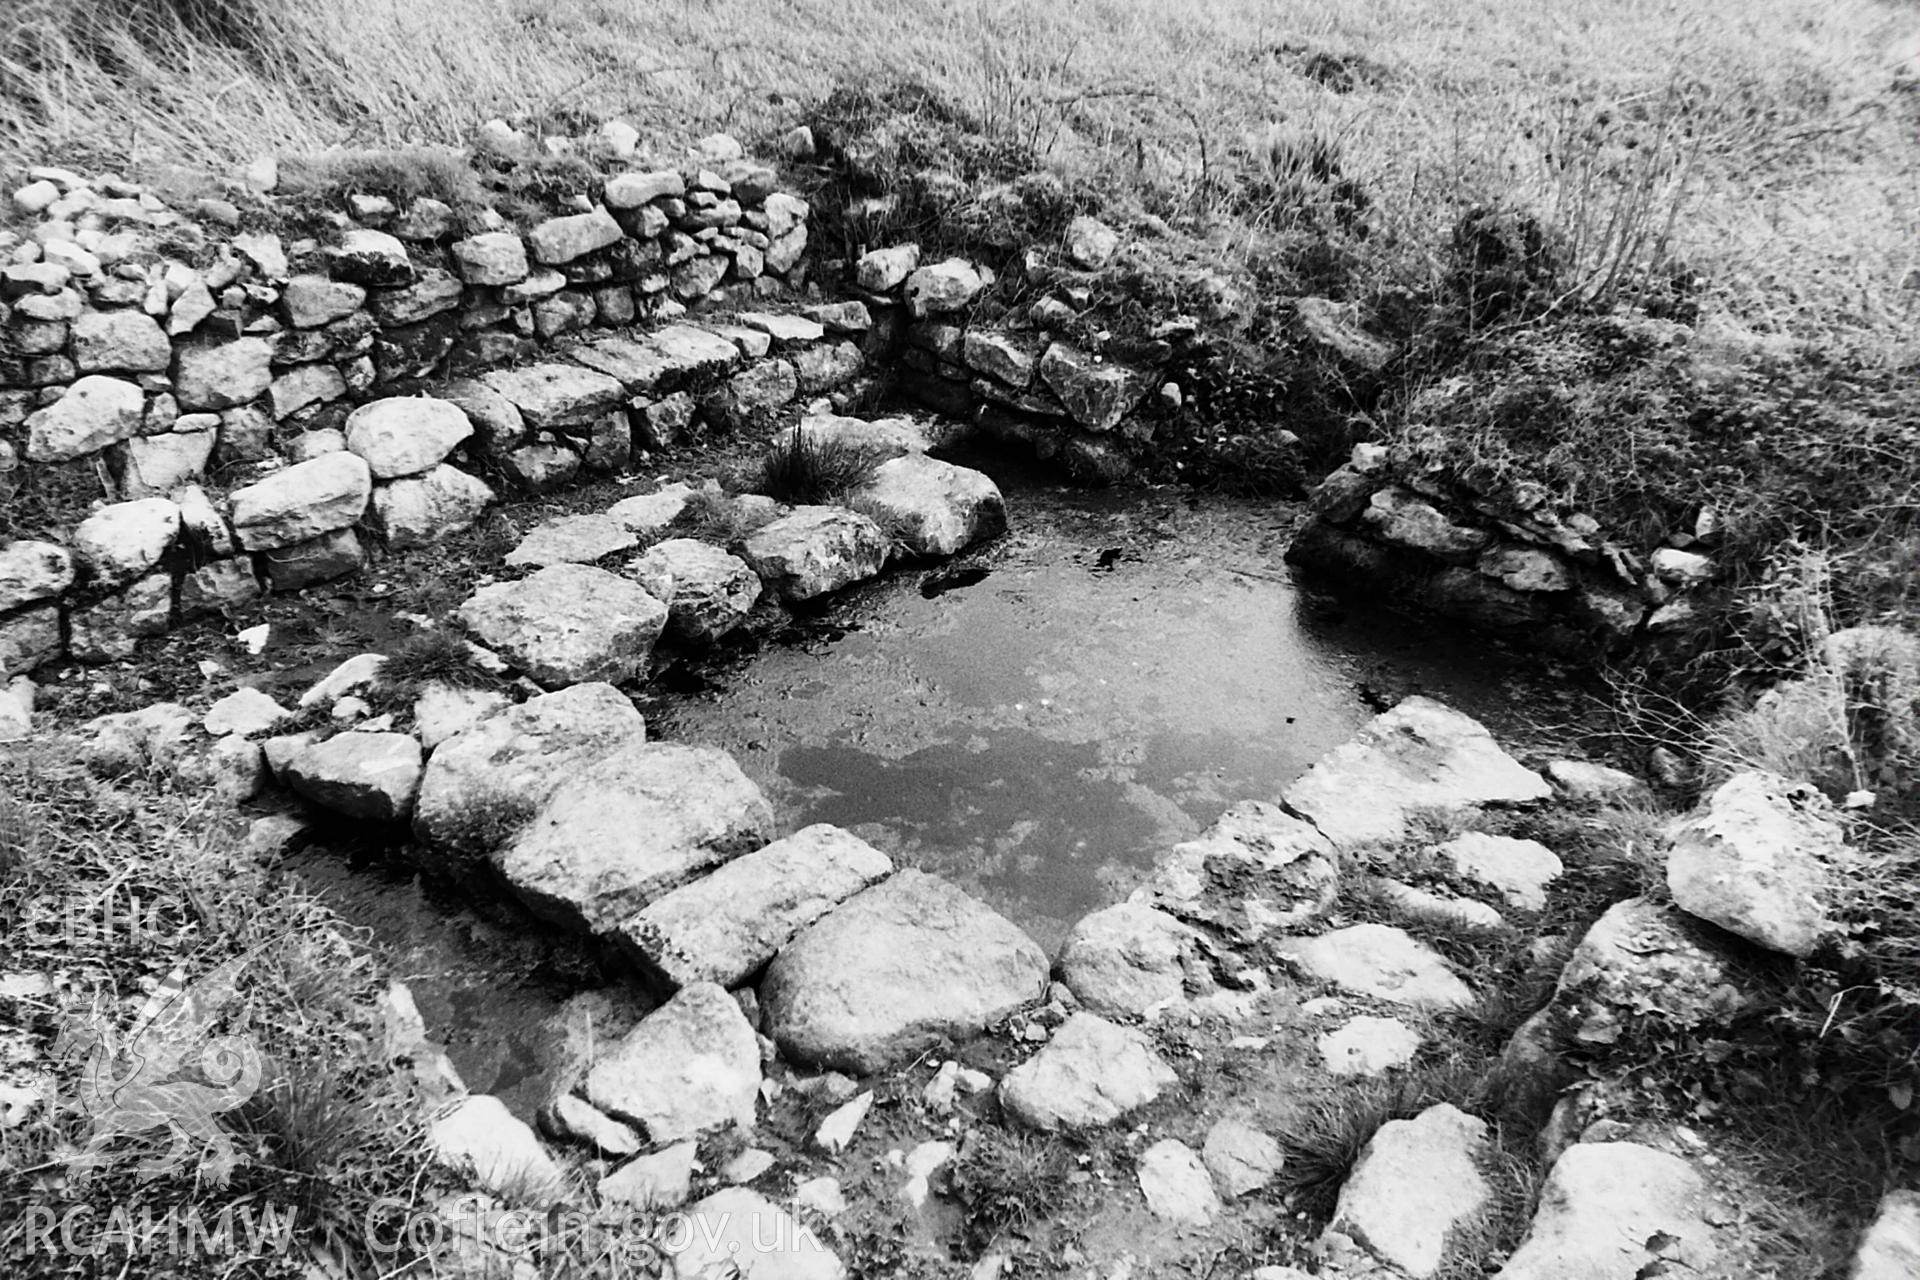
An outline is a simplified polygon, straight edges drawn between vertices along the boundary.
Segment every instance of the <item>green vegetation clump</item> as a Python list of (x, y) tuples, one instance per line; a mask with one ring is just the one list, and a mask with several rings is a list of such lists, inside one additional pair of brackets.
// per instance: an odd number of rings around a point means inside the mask
[(796, 425), (765, 457), (758, 472), (749, 483), (749, 491), (793, 504), (818, 504), (834, 502), (867, 483), (887, 454), (885, 450), (853, 441), (823, 437)]

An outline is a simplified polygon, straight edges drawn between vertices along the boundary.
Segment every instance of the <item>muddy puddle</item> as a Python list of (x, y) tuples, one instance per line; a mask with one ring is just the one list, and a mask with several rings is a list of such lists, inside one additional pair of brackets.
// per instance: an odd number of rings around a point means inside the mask
[[(1281, 558), (1295, 513), (1285, 506), (1157, 493), (1097, 493), (1054, 487), (999, 469), (1013, 524), (1009, 533), (948, 563), (898, 569), (800, 620), (773, 640), (687, 659), (655, 680), (641, 699), (652, 737), (725, 747), (772, 800), (782, 834), (819, 821), (857, 831), (901, 863), (945, 875), (1016, 921), (1052, 952), (1081, 914), (1121, 899), (1149, 871), (1156, 852), (1201, 830), (1236, 800), (1269, 798), (1377, 711), (1414, 692), (1435, 696), (1483, 720), (1510, 746), (1550, 742), (1564, 751), (1595, 698), (1555, 667), (1380, 608), (1359, 607), (1294, 580)], [(498, 892), (429, 885), (406, 871), (403, 853), (359, 838), (329, 838), (292, 864), (411, 986), (429, 1026), (469, 1083), (529, 1117), (551, 1087), (566, 998), (585, 989), (630, 986), (581, 945), (547, 930)], [(326, 663), (279, 674), (295, 684), (323, 673)]]
[(1155, 852), (1197, 833), (1236, 800), (1276, 798), (1285, 785), (1379, 710), (1412, 692), (1427, 693), (1482, 719), (1508, 742), (1530, 740), (1589, 701), (1564, 675), (1468, 637), (1382, 611), (1351, 607), (1294, 580), (1281, 559), (1293, 514), (1276, 504), (1057, 489), (1002, 473), (1014, 527), (1002, 538), (951, 563), (893, 574), (856, 592), (774, 645), (705, 661), (645, 700), (652, 736), (726, 747), (770, 797), (785, 832), (819, 821), (852, 829), (904, 863), (949, 877), (1015, 920), (1051, 951), (1079, 915), (1122, 898), (1150, 870)]

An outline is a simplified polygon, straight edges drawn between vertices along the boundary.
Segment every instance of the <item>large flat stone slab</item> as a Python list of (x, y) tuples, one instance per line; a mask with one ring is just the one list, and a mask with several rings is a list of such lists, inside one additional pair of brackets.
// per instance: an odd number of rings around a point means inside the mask
[(1489, 1132), (1487, 1124), (1445, 1103), (1429, 1108), (1413, 1119), (1390, 1121), (1380, 1127), (1367, 1144), (1341, 1191), (1330, 1229), (1343, 1233), (1416, 1280), (1436, 1275), (1446, 1259), (1449, 1236), (1492, 1204), (1493, 1191), (1478, 1169), (1478, 1161), (1488, 1144)]
[(606, 413), (623, 407), (627, 391), (617, 379), (577, 365), (546, 363), (486, 373), (480, 380), (518, 409), (526, 425), (539, 432), (585, 427)]
[(295, 792), (321, 806), (350, 817), (373, 821), (403, 821), (410, 816), (422, 774), (422, 752), (416, 739), (401, 733), (345, 732), (305, 748), (288, 763), (282, 777)]
[(717, 749), (670, 743), (633, 743), (581, 769), (549, 796), (536, 817), (493, 859), (512, 888), (536, 912), (569, 928), (609, 933), (654, 900), (727, 861), (767, 844), (774, 823), (770, 805), (729, 755)]
[(652, 1143), (674, 1142), (728, 1127), (752, 1128), (761, 1078), (759, 1044), (738, 1003), (720, 985), (698, 983), (688, 986), (638, 1024), (589, 1067), (580, 1089), (587, 1101), (604, 1113), (640, 1128)]
[(1530, 803), (1549, 799), (1553, 792), (1547, 781), (1509, 756), (1480, 723), (1431, 699), (1415, 695), (1369, 722), (1347, 743), (1330, 752), (1283, 792), (1286, 805), (1309, 819), (1340, 848), (1395, 841), (1406, 836), (1409, 820), (1418, 815), (1456, 813), (1485, 805)]
[(539, 683), (551, 687), (591, 681), (623, 682), (640, 674), (667, 620), (667, 607), (629, 579), (590, 566), (561, 564), (542, 568), (523, 580), (484, 587), (459, 608), (458, 618), (474, 637)]
[(1235, 804), (1197, 839), (1180, 843), (1157, 861), (1152, 877), (1131, 895), (1131, 901), (1156, 907), (1181, 919), (1218, 929), (1250, 943), (1278, 931), (1298, 928), (1328, 913), (1338, 891), (1338, 855), (1332, 843), (1315, 827), (1266, 802), (1248, 801)]
[(802, 932), (774, 958), (759, 989), (772, 1035), (790, 1057), (807, 1064), (866, 1073), (876, 1072), (945, 1039), (968, 1037), (1040, 998), (1047, 987), (1048, 958), (1025, 933), (983, 904), (939, 878), (908, 869), (853, 897)]
[(528, 533), (504, 559), (505, 565), (517, 567), (530, 565), (540, 567), (558, 564), (588, 564), (638, 546), (638, 536), (619, 521), (602, 513), (586, 513), (557, 517), (548, 521)]
[(739, 858), (649, 904), (617, 928), (614, 936), (648, 965), (680, 986), (708, 980), (729, 988), (741, 984), (767, 963), (789, 940), (847, 898), (892, 873), (892, 860), (851, 833), (829, 825), (816, 824)]
[(1089, 1012), (1073, 1014), (1035, 1055), (1006, 1074), (1000, 1086), (1000, 1100), (1007, 1111), (1028, 1126), (1045, 1131), (1105, 1126), (1150, 1102), (1178, 1079), (1142, 1031), (1117, 1025)]
[(590, 682), (536, 697), (496, 712), (439, 744), (427, 764), (414, 815), (414, 832), (438, 859), (454, 865), (487, 854), (511, 837), (570, 775), (620, 747), (645, 740), (645, 721), (627, 697), (607, 683)]
[(372, 493), (372, 474), (364, 460), (349, 452), (336, 452), (296, 464), (231, 494), (233, 528), (240, 547), (251, 552), (289, 547), (357, 523), (366, 512)]
[(1472, 993), (1432, 949), (1397, 927), (1366, 922), (1308, 938), (1283, 939), (1275, 949), (1310, 974), (1341, 989), (1406, 1006), (1436, 1010), (1465, 1009), (1473, 1003)]
[(1630, 1280), (1659, 1273), (1708, 1274), (1716, 1243), (1703, 1217), (1705, 1181), (1685, 1160), (1641, 1144), (1623, 1143), (1576, 1143), (1556, 1161), (1546, 1180), (1532, 1226), (1518, 1248), (1495, 1275), (1495, 1280)]

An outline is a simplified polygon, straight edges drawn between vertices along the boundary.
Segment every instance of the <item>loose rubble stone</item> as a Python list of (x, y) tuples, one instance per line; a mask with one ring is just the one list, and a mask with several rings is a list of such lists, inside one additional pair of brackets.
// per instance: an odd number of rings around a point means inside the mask
[(1082, 215), (1071, 220), (1066, 232), (1066, 246), (1069, 259), (1076, 266), (1086, 270), (1101, 270), (1110, 263), (1120, 246), (1120, 237), (1113, 229), (1094, 217)]
[(1767, 948), (1805, 959), (1842, 928), (1829, 910), (1847, 870), (1856, 863), (1831, 805), (1815, 787), (1762, 771), (1740, 771), (1717, 788), (1667, 834), (1667, 884), (1679, 908)]
[[(542, 1130), (556, 1139), (573, 1141), (588, 1145), (603, 1155), (617, 1157), (632, 1155), (639, 1151), (641, 1144), (639, 1135), (634, 1128), (610, 1117), (578, 1096), (562, 1092), (544, 1104), (536, 1117)], [(603, 1198), (607, 1196), (607, 1179), (603, 1179), (599, 1187)], [(638, 1179), (630, 1179), (621, 1184), (623, 1191)]]
[(1129, 900), (1160, 908), (1181, 919), (1224, 930), (1249, 942), (1277, 931), (1296, 928), (1326, 914), (1335, 900), (1338, 884), (1337, 855), (1331, 843), (1311, 825), (1266, 802), (1237, 803), (1196, 840), (1181, 843), (1157, 862), (1153, 875)]
[(645, 720), (626, 697), (608, 683), (583, 683), (509, 707), (440, 743), (427, 765), (415, 814), (415, 832), (429, 848), (473, 857), (490, 851), (539, 809), (556, 788), (589, 764), (623, 746), (645, 740)]
[(618, 927), (616, 938), (677, 986), (708, 980), (729, 988), (739, 985), (761, 969), (789, 940), (848, 898), (892, 873), (892, 860), (857, 837), (831, 825), (817, 824), (726, 864), (701, 879), (656, 899)]
[(471, 527), (497, 498), (488, 483), (451, 465), (442, 464), (421, 475), (402, 478), (375, 487), (372, 506), (389, 548), (396, 551), (430, 545)]
[(1558, 856), (1539, 842), (1470, 831), (1440, 845), (1435, 853), (1460, 876), (1498, 890), (1511, 905), (1527, 911), (1542, 912), (1547, 904), (1546, 890), (1565, 870)]
[(789, 600), (806, 600), (877, 575), (885, 565), (889, 542), (874, 520), (839, 507), (803, 506), (755, 531), (743, 544), (742, 555), (768, 585)]
[(1174, 1139), (1164, 1139), (1149, 1147), (1141, 1156), (1137, 1176), (1149, 1210), (1156, 1217), (1195, 1226), (1209, 1226), (1223, 1209), (1204, 1165), (1191, 1149)]
[(150, 498), (108, 506), (84, 520), (73, 531), (73, 544), (76, 554), (100, 585), (113, 586), (128, 583), (152, 570), (172, 546), (180, 530), (180, 508), (165, 498)]
[(1380, 1127), (1362, 1153), (1341, 1192), (1330, 1229), (1345, 1234), (1415, 1280), (1436, 1274), (1446, 1257), (1449, 1234), (1491, 1205), (1493, 1193), (1476, 1164), (1488, 1142), (1487, 1124), (1444, 1103), (1431, 1107), (1413, 1119), (1390, 1121)]
[(235, 491), (231, 497), (234, 532), (240, 546), (249, 552), (285, 548), (355, 523), (364, 515), (372, 492), (372, 475), (364, 460), (351, 453), (335, 453), (286, 468), (253, 485)]
[(765, 844), (773, 826), (770, 805), (729, 755), (714, 748), (635, 742), (577, 771), (547, 798), (536, 816), (494, 859), (512, 889), (536, 912), (567, 927), (599, 933), (612, 931), (646, 905), (717, 866)]
[(272, 344), (261, 337), (244, 337), (220, 345), (185, 345), (174, 349), (174, 394), (184, 411), (218, 411), (246, 404), (266, 393), (271, 384)]
[(522, 1196), (531, 1191), (557, 1197), (564, 1185), (562, 1173), (530, 1127), (510, 1113), (499, 1099), (485, 1094), (462, 1097), (428, 1125), (427, 1140), (437, 1161), (488, 1190)]
[(695, 491), (692, 487), (683, 483), (673, 483), (653, 493), (640, 495), (620, 501), (604, 513), (640, 537), (650, 537), (663, 531), (684, 512)]
[(769, 1028), (784, 1052), (799, 1062), (870, 1074), (943, 1039), (970, 1035), (1043, 996), (1049, 967), (1044, 953), (1018, 928), (945, 881), (907, 869), (847, 900), (802, 932), (775, 957), (759, 989)]
[(867, 514), (883, 521), (888, 531), (918, 555), (947, 556), (1006, 529), (1005, 502), (996, 484), (982, 473), (911, 453), (879, 464), (870, 480), (853, 494)]
[(382, 822), (403, 821), (410, 815), (424, 767), (420, 745), (411, 735), (394, 733), (345, 732), (307, 747), (288, 763), (282, 777), (293, 790), (317, 804), (352, 818)]
[(1373, 493), (1361, 518), (1385, 541), (1456, 563), (1470, 563), (1491, 541), (1492, 535), (1485, 530), (1462, 526), (1452, 521), (1431, 503), (1408, 490), (1391, 485)]
[(1016, 390), (1025, 390), (1031, 386), (1038, 363), (1036, 356), (1010, 334), (978, 329), (968, 329), (962, 339), (962, 357), (969, 368), (996, 378)]
[(1305, 815), (1340, 848), (1404, 838), (1411, 817), (1421, 813), (1449, 814), (1488, 804), (1517, 804), (1549, 799), (1553, 793), (1546, 781), (1507, 755), (1481, 724), (1433, 700), (1416, 695), (1372, 720), (1349, 741), (1328, 754), (1283, 793), (1288, 808)]
[(651, 594), (667, 603), (669, 611), (667, 632), (692, 643), (711, 643), (744, 621), (763, 593), (760, 578), (746, 562), (704, 541), (681, 538), (655, 544), (632, 565), (632, 576)]
[(1269, 1135), (1240, 1120), (1222, 1118), (1210, 1126), (1201, 1155), (1222, 1199), (1234, 1199), (1267, 1186), (1283, 1166), (1284, 1158), (1280, 1145)]
[(1856, 1253), (1850, 1280), (1909, 1280), (1920, 1273), (1920, 1191), (1892, 1190), (1882, 1198), (1877, 1215), (1865, 1234)]
[(667, 607), (630, 581), (590, 566), (563, 564), (543, 568), (523, 580), (481, 588), (458, 610), (458, 618), (476, 639), (549, 688), (598, 679), (616, 683), (638, 676), (666, 621)]
[(1607, 766), (1584, 761), (1559, 760), (1548, 763), (1545, 770), (1546, 776), (1571, 799), (1585, 801), (1631, 800), (1647, 797), (1650, 791), (1645, 783), (1630, 773)]
[(1397, 927), (1365, 922), (1309, 938), (1285, 939), (1276, 944), (1277, 952), (1301, 966), (1309, 975), (1352, 992), (1411, 1007), (1440, 1010), (1469, 1008), (1474, 1000), (1471, 992), (1433, 950)]
[(1411, 1063), (1422, 1043), (1422, 1037), (1411, 1027), (1397, 1019), (1360, 1014), (1342, 1026), (1319, 1037), (1316, 1046), (1329, 1073), (1336, 1076), (1374, 1076)]
[(744, 1280), (845, 1280), (848, 1272), (839, 1259), (813, 1232), (794, 1221), (783, 1209), (744, 1187), (730, 1187), (703, 1198), (686, 1211), (692, 1224), (687, 1247), (674, 1255), (674, 1276), (681, 1280), (724, 1274), (727, 1268), (735, 1268)]
[[(570, 564), (586, 564), (635, 547), (638, 543), (637, 536), (616, 519), (599, 512), (553, 518), (529, 533), (503, 560), (507, 566)], [(652, 593), (663, 600), (667, 597)]]
[[(426, 686), (415, 700), (413, 708), (415, 734), (429, 751), (477, 726), (492, 716), (506, 712), (513, 704), (498, 691), (459, 687), (436, 680)], [(430, 758), (427, 774), (432, 774), (432, 763)], [(423, 800), (427, 784), (423, 781)]]
[(1560, 1012), (1574, 1038), (1586, 1044), (1613, 1044), (1634, 1012), (1652, 1001), (1667, 1020), (1682, 1028), (1723, 1023), (1742, 1007), (1744, 999), (1729, 982), (1726, 959), (1704, 946), (1682, 913), (1636, 898), (1614, 904), (1588, 931), (1569, 958), (1558, 983), (1555, 1003), (1545, 1012)]
[(689, 1140), (675, 1143), (658, 1152), (635, 1158), (596, 1184), (602, 1202), (626, 1205), (641, 1209), (675, 1209), (685, 1202), (690, 1192), (692, 1175), (696, 1165), (697, 1143)]
[(136, 711), (98, 716), (81, 727), (78, 734), (82, 759), (91, 772), (103, 779), (168, 773), (179, 758), (196, 716), (180, 703), (156, 703)]
[(815, 1145), (827, 1151), (837, 1153), (845, 1150), (851, 1143), (872, 1105), (875, 1094), (869, 1090), (860, 1094), (831, 1113), (821, 1122), (814, 1136)]
[(41, 600), (55, 599), (73, 584), (77, 574), (72, 554), (55, 543), (32, 540), (21, 540), (0, 545), (0, 615)]
[(80, 458), (135, 435), (140, 429), (146, 399), (138, 384), (99, 375), (87, 375), (72, 383), (53, 404), (27, 417), (26, 459), (36, 463), (54, 463)]
[(588, 1102), (607, 1114), (639, 1127), (652, 1142), (674, 1142), (732, 1126), (751, 1130), (762, 1076), (758, 1040), (731, 995), (713, 983), (690, 985), (644, 1019), (589, 1068), (581, 1088)]
[(172, 605), (172, 579), (169, 573), (161, 572), (138, 579), (118, 593), (87, 608), (69, 612), (67, 654), (77, 662), (92, 664), (127, 660), (135, 655), (137, 639), (163, 635), (170, 625)]
[(1137, 903), (1123, 903), (1094, 912), (1079, 921), (1067, 937), (1058, 961), (1061, 979), (1085, 1007), (1098, 1014), (1115, 1017), (1139, 1017), (1156, 1008), (1179, 1004), (1190, 995), (1204, 994), (1213, 987), (1208, 944), (1202, 935), (1165, 912)]
[(327, 709), (344, 697), (366, 693), (379, 686), (388, 660), (385, 655), (375, 652), (365, 652), (351, 657), (339, 663), (327, 674), (304, 691), (297, 702), (302, 709), (316, 707)]
[(1022, 1123), (1044, 1131), (1085, 1128), (1109, 1124), (1155, 1099), (1178, 1079), (1144, 1034), (1136, 1029), (1121, 1027), (1093, 1013), (1079, 1012), (1070, 1016), (1043, 1048), (1004, 1077), (999, 1090), (1003, 1107)]
[(1701, 1218), (1705, 1187), (1702, 1179), (1685, 1160), (1637, 1143), (1618, 1142), (1574, 1144), (1556, 1161), (1547, 1178), (1531, 1229), (1494, 1280), (1564, 1280), (1576, 1276), (1607, 1280), (1629, 1280), (1671, 1270), (1704, 1272), (1716, 1252), (1711, 1230)]
[(269, 695), (252, 687), (241, 687), (217, 701), (202, 720), (202, 728), (216, 737), (231, 734), (250, 737), (269, 732), (293, 714)]
[(1554, 554), (1538, 548), (1505, 546), (1496, 546), (1482, 553), (1477, 560), (1477, 571), (1516, 591), (1527, 592), (1554, 592), (1568, 590), (1574, 581), (1564, 565)]

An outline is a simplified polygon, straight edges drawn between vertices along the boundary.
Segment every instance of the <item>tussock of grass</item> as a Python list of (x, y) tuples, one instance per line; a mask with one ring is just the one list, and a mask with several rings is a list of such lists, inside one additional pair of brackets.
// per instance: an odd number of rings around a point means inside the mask
[(1056, 1136), (982, 1126), (971, 1130), (961, 1152), (947, 1170), (948, 1189), (967, 1211), (966, 1241), (977, 1251), (984, 1251), (1001, 1233), (1018, 1231), (1057, 1213), (1069, 1200), (1072, 1188), (1067, 1179), (1075, 1167), (1071, 1149)]
[(796, 426), (767, 454), (757, 475), (750, 482), (750, 491), (793, 504), (818, 504), (836, 501), (870, 480), (876, 468), (887, 456), (884, 450), (846, 440), (825, 438)]

